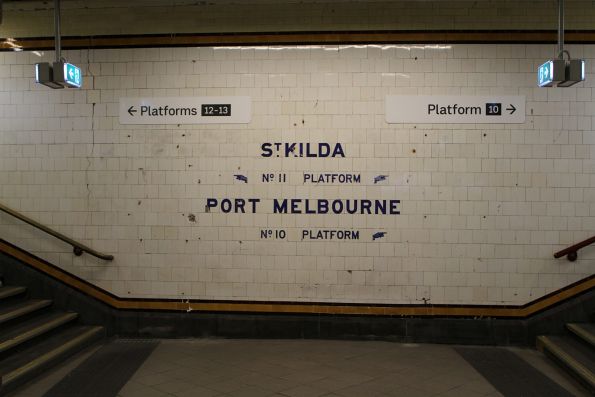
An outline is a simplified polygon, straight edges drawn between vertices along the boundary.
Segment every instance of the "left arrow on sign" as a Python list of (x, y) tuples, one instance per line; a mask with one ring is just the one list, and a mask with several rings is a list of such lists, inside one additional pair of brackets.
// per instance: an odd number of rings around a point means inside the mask
[(134, 116), (134, 113), (138, 112), (136, 111), (138, 110), (134, 109), (134, 106), (132, 106), (128, 109), (128, 113), (132, 116)]
[(511, 112), (508, 114), (512, 114), (516, 111), (516, 107), (515, 109), (514, 105), (510, 104), (510, 107), (505, 109)]

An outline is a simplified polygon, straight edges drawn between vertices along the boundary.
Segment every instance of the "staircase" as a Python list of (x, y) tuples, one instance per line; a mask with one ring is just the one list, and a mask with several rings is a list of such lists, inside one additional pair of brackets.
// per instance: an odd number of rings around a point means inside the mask
[(104, 337), (105, 332), (102, 326), (84, 326), (77, 323), (78, 313), (59, 311), (52, 307), (52, 301), (43, 299), (28, 299), (27, 288), (16, 286), (0, 286), (0, 396), (4, 394), (34, 377), (43, 371), (94, 342)]
[(595, 394), (595, 324), (587, 323), (570, 323), (565, 325), (568, 331), (566, 335), (560, 336), (537, 336), (537, 348), (565, 368), (568, 372), (582, 383), (591, 393)]

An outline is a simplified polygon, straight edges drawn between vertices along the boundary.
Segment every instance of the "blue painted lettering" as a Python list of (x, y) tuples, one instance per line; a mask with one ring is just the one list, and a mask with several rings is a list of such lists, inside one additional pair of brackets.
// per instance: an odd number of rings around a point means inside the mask
[(271, 144), (269, 143), (263, 143), (261, 146), (262, 153), (261, 154), (262, 157), (271, 157), (273, 152), (273, 151), (271, 148)]
[(345, 199), (336, 199), (331, 201), (324, 199), (273, 199), (273, 213), (290, 214), (300, 214), (304, 213), (311, 214), (326, 214), (330, 213), (337, 214), (372, 214), (395, 215), (401, 214), (397, 207), (401, 200), (391, 200)]
[(311, 174), (303, 173), (303, 183), (307, 183), (318, 184), (326, 183), (330, 184), (335, 183), (344, 184), (361, 183), (361, 175), (359, 174), (328, 173), (320, 174)]
[(261, 145), (261, 157), (270, 157), (274, 155), (277, 157), (318, 157), (322, 158), (333, 157), (345, 157), (344, 149), (340, 143), (331, 144), (322, 142), (320, 143), (306, 143), (300, 142), (298, 143), (266, 142)]
[(309, 240), (321, 240), (319, 239), (328, 240), (359, 240), (359, 230), (319, 230), (303, 229), (302, 232), (302, 240), (306, 239)]
[(224, 213), (229, 213), (233, 211), (235, 213), (246, 213), (246, 203), (249, 203), (248, 209), (249, 213), (256, 213), (256, 207), (258, 202), (260, 202), (260, 199), (252, 198), (246, 200), (241, 198), (229, 199), (227, 198), (219, 200), (215, 198), (207, 198), (207, 212), (209, 212), (211, 208), (218, 208)]

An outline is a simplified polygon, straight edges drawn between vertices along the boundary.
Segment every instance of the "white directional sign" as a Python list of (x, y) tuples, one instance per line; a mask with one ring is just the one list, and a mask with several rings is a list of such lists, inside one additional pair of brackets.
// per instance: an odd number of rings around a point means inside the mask
[(246, 96), (228, 96), (226, 97), (156, 97), (134, 98), (120, 98), (119, 117), (120, 124), (220, 124), (249, 123), (251, 119), (251, 98)]
[(386, 95), (386, 111), (385, 115), (387, 123), (525, 123), (525, 96), (466, 96)]

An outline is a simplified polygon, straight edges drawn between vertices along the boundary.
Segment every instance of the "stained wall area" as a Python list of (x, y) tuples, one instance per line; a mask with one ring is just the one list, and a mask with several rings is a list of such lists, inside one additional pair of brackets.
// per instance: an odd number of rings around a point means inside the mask
[[(594, 250), (581, 251), (578, 262), (553, 259), (552, 252), (591, 236), (595, 226), (595, 156), (593, 72), (595, 45), (568, 46), (573, 56), (587, 59), (587, 81), (570, 88), (537, 88), (536, 67), (553, 52), (551, 45), (415, 45), (307, 46), (269, 46), (85, 50), (64, 52), (68, 60), (83, 66), (85, 82), (82, 90), (51, 90), (33, 83), (33, 64), (54, 56), (48, 52), (0, 52), (0, 196), (4, 203), (116, 257), (112, 264), (72, 255), (70, 249), (0, 214), (3, 237), (121, 297), (368, 303), (523, 304), (593, 273)], [(524, 95), (526, 116), (523, 124), (388, 124), (385, 120), (385, 95)], [(251, 121), (246, 124), (176, 125), (124, 125), (120, 123), (120, 97), (190, 97), (194, 96), (246, 96), (252, 98)], [(304, 200), (398, 200), (398, 214), (317, 214), (275, 213), (275, 200), (298, 200), (297, 209), (306, 212)], [(209, 199), (259, 199), (253, 210), (224, 213), (220, 206), (208, 207)], [(339, 239), (338, 232), (358, 232), (358, 239)]]

